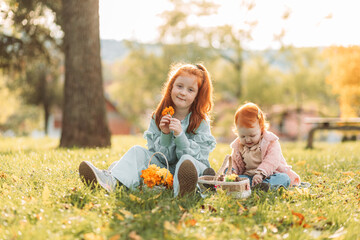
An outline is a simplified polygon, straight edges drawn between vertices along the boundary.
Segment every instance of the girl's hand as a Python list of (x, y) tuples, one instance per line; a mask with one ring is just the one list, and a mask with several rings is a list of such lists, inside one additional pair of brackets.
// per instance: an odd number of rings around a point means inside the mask
[(171, 115), (168, 114), (166, 115), (161, 118), (159, 126), (161, 131), (165, 134), (169, 134), (170, 132), (169, 126), (171, 119)]
[(172, 131), (174, 131), (174, 136), (178, 136), (182, 131), (182, 128), (180, 120), (179, 120), (175, 118), (171, 118), (170, 120), (169, 129)]
[(260, 174), (256, 174), (255, 176), (254, 174), (252, 181), (252, 185), (254, 186), (262, 182), (263, 180), (263, 176)]

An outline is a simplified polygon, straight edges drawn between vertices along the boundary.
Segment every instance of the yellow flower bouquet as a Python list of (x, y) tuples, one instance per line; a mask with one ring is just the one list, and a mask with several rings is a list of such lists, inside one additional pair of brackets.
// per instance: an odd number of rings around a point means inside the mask
[[(173, 187), (173, 176), (168, 169), (169, 168), (168, 163), (166, 157), (163, 153), (159, 152), (155, 152), (151, 157), (149, 161), (149, 165), (147, 169), (143, 170), (142, 169), (142, 173), (140, 177), (143, 178), (143, 182), (147, 187), (152, 188), (155, 186), (164, 187), (168, 189)], [(150, 164), (151, 160), (154, 156), (156, 154), (161, 154), (164, 158), (166, 160), (167, 168), (161, 168), (158, 166), (154, 164)]]
[(173, 178), (172, 174), (168, 170), (164, 168), (160, 168), (160, 167), (154, 164), (151, 164), (147, 169), (143, 170), (142, 171), (142, 175), (139, 177), (143, 178), (144, 184), (146, 184), (149, 188), (153, 188), (155, 186), (164, 186), (167, 188), (171, 188), (173, 185)]

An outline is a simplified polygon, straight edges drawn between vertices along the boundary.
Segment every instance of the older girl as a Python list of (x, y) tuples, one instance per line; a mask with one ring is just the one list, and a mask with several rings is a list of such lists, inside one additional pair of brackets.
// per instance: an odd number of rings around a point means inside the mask
[[(141, 171), (147, 168), (149, 160), (154, 152), (161, 152), (165, 155), (169, 162), (169, 170), (174, 176), (174, 196), (178, 195), (182, 196), (194, 192), (197, 184), (197, 180), (204, 170), (210, 167), (208, 159), (209, 153), (215, 148), (216, 142), (210, 131), (209, 114), (213, 104), (212, 99), (212, 83), (207, 69), (201, 64), (194, 65), (190, 64), (180, 64), (173, 67), (169, 74), (167, 82), (164, 90), (163, 97), (152, 116), (148, 130), (144, 132), (144, 136), (147, 141), (147, 149), (140, 146), (134, 146), (118, 161), (113, 163), (108, 170), (99, 170), (89, 162), (85, 161), (80, 164), (79, 169), (80, 176), (84, 183), (91, 184), (91, 186), (99, 185), (109, 191), (113, 191), (117, 185), (122, 184), (129, 188), (139, 187)], [(166, 169), (166, 163), (162, 156), (156, 154), (150, 162)], [(173, 116), (169, 115), (162, 116), (163, 109), (172, 106), (175, 111)]]

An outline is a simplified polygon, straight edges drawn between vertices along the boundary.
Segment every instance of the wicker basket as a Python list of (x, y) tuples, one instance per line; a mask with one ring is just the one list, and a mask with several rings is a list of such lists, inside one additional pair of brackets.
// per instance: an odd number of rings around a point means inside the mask
[[(167, 189), (168, 188), (164, 185), (156, 185), (152, 187), (154, 188), (150, 188), (144, 183), (144, 179), (142, 179), (141, 182), (141, 188), (150, 189), (158, 191)], [(148, 164), (148, 168), (150, 165), (151, 161), (156, 154), (158, 154), (162, 155), (166, 162), (167, 170), (168, 170), (165, 176), (164, 182), (166, 182), (167, 177), (169, 172), (169, 166), (168, 161), (165, 155), (161, 152), (155, 152), (150, 158)]]
[[(198, 183), (202, 192), (206, 191), (208, 188), (208, 186), (213, 186), (217, 189), (221, 189), (227, 192), (227, 194), (232, 196), (236, 198), (246, 198), (250, 196), (251, 194), (250, 183), (248, 178), (240, 178), (240, 182), (231, 182), (219, 181), (217, 180), (220, 175), (231, 175), (232, 171), (232, 161), (231, 156), (227, 155), (225, 158), (223, 163), (221, 167), (215, 176), (203, 176), (199, 177)], [(228, 169), (230, 169), (225, 174), (225, 170), (228, 163)]]

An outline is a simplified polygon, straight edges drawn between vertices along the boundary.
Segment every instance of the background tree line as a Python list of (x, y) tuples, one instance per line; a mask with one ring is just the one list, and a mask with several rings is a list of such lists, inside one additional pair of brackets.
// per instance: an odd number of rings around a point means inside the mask
[[(111, 63), (103, 62), (103, 68), (92, 68), (105, 79), (106, 90), (117, 103), (119, 111), (131, 122), (143, 130), (147, 124), (146, 120), (160, 98), (162, 84), (165, 80), (170, 64), (174, 62), (203, 62), (213, 76), (215, 91), (215, 107), (213, 121), (218, 136), (229, 135), (234, 108), (245, 101), (253, 101), (259, 104), (266, 110), (270, 110), (273, 105), (293, 105), (300, 112), (307, 106), (316, 106), (320, 113), (327, 116), (350, 115), (359, 115), (359, 106), (358, 91), (360, 83), (359, 76), (350, 72), (355, 71), (359, 59), (353, 57), (360, 52), (356, 47), (349, 50), (334, 47), (330, 49), (314, 48), (296, 48), (281, 44), (284, 32), (274, 37), (274, 41), (279, 41), (279, 50), (255, 51), (246, 50), (251, 39), (252, 31), (256, 26), (256, 19), (246, 19), (247, 13), (256, 8), (256, 1), (242, 1), (242, 6), (239, 10), (239, 15), (244, 16), (242, 30), (229, 25), (205, 28), (188, 19), (192, 16), (207, 16), (216, 13), (218, 6), (209, 1), (201, 1), (193, 0), (186, 3), (178, 0), (171, 0), (174, 9), (163, 13), (164, 25), (159, 28), (159, 41), (155, 48), (150, 48), (145, 44), (127, 41), (128, 54), (120, 60)], [(16, 130), (33, 116), (34, 122), (40, 121), (36, 113), (43, 112), (45, 131), (49, 112), (54, 105), (64, 107), (63, 102), (77, 96), (75, 91), (64, 95), (61, 88), (71, 89), (64, 84), (65, 69), (71, 69), (64, 62), (64, 52), (72, 45), (70, 53), (94, 60), (93, 66), (97, 66), (97, 60), (85, 54), (86, 49), (75, 51), (83, 46), (76, 46), (76, 36), (64, 45), (64, 26), (70, 26), (78, 22), (83, 22), (87, 19), (81, 12), (82, 7), (97, 12), (98, 1), (93, 1), (85, 7), (76, 0), (72, 6), (66, 1), (19, 1), (6, 0), (7, 7), (1, 10), (3, 22), (11, 22), (7, 27), (5, 23), (0, 27), (1, 33), (0, 64), (2, 75), (0, 79), (0, 91), (5, 114), (0, 119), (1, 130), (11, 128)], [(80, 85), (88, 81), (84, 75), (77, 75), (72, 65), (72, 76), (76, 76)], [(87, 99), (103, 99), (101, 94), (94, 98), (95, 85), (88, 89), (89, 94)], [(72, 115), (80, 110), (70, 106), (64, 108), (64, 114)], [(336, 69), (339, 62), (343, 63), (342, 69), (350, 73), (341, 75)], [(107, 139), (106, 130), (104, 135), (95, 131), (92, 138)], [(84, 113), (83, 119), (93, 119), (96, 114)], [(73, 131), (81, 126), (63, 126), (63, 130), (67, 129)], [(108, 139), (92, 145), (109, 145)], [(345, 65), (349, 58), (356, 59), (353, 65)], [(80, 106), (77, 97), (70, 105)], [(290, 13), (284, 12), (283, 18), (285, 22)], [(77, 11), (64, 10), (64, 3), (67, 8), (78, 9)], [(97, 29), (98, 18), (91, 27)], [(105, 115), (104, 111), (100, 106), (98, 113)], [(40, 19), (49, 19), (49, 15), (54, 20), (49, 22)], [(340, 100), (340, 109), (336, 101), (338, 95)], [(90, 36), (96, 39), (97, 31)], [(80, 109), (90, 109), (84, 104)], [(27, 107), (30, 103), (38, 108)], [(68, 22), (76, 16), (75, 22)], [(93, 128), (89, 124), (87, 131)], [(80, 145), (75, 142), (68, 145)], [(332, 85), (335, 92), (330, 92)], [(8, 33), (9, 26), (12, 31)]]

